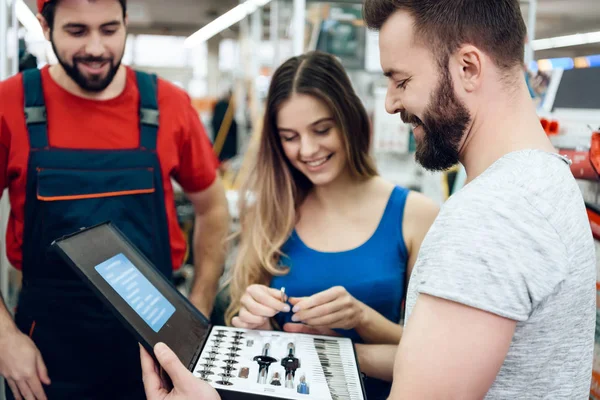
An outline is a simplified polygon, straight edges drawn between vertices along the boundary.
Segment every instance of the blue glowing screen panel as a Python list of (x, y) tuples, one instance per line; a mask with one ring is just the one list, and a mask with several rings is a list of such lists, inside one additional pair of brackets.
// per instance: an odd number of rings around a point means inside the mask
[(158, 332), (173, 314), (175, 310), (174, 306), (169, 302), (131, 262), (127, 257), (122, 254), (118, 254), (95, 267), (98, 272), (111, 286), (132, 308), (149, 326), (154, 332)]

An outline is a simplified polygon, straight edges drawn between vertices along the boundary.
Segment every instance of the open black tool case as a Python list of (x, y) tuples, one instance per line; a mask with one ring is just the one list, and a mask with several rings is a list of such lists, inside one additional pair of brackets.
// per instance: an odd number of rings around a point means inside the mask
[(56, 241), (51, 245), (96, 293), (152, 355), (155, 343), (165, 342), (194, 375), (215, 387), (224, 400), (284, 399), (355, 400), (366, 399), (354, 348), (351, 339), (272, 331), (256, 331), (212, 325), (127, 239), (115, 226), (108, 222), (79, 231)]

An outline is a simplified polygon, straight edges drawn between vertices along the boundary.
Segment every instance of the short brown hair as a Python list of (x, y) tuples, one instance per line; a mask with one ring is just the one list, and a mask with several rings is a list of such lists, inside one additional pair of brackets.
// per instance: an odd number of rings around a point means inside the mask
[(380, 30), (382, 26), (395, 11), (404, 10), (410, 13), (415, 20), (415, 36), (421, 43), (432, 43), (439, 62), (445, 69), (449, 56), (463, 44), (472, 44), (490, 56), (501, 70), (507, 70), (524, 64), (524, 50), (526, 34), (526, 27), (521, 12), (518, 0), (365, 0), (363, 11), (365, 21), (368, 27), (375, 30)]
[[(54, 26), (54, 22), (56, 10), (56, 8), (58, 1), (50, 1), (45, 3), (41, 11), (41, 15), (43, 16), (47, 23), (49, 28), (52, 30)], [(123, 10), (123, 18), (125, 18), (127, 13), (127, 0), (118, 0)]]

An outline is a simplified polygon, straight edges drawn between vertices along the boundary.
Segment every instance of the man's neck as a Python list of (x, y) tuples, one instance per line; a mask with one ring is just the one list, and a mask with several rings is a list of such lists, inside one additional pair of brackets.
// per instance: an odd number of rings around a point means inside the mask
[(512, 93), (504, 92), (496, 93), (481, 101), (482, 106), (478, 110), (461, 151), (461, 162), (465, 167), (467, 174), (467, 182), (471, 181), (481, 174), (496, 161), (511, 152), (529, 149), (536, 149), (549, 152), (556, 152), (541, 126), (534, 104), (525, 87), (520, 87)]
[(94, 100), (109, 100), (119, 96), (125, 88), (127, 77), (127, 72), (125, 67), (121, 65), (114, 78), (107, 88), (100, 92), (92, 92), (82, 89), (66, 72), (60, 64), (55, 64), (48, 69), (51, 77), (57, 84), (68, 92), (76, 96)]

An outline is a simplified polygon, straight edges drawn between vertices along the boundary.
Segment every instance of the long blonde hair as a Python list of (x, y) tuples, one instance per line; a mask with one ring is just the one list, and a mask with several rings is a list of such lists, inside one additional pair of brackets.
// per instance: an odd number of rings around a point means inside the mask
[(262, 131), (250, 170), (240, 192), (239, 212), (241, 225), (238, 253), (228, 281), (231, 301), (225, 316), (225, 322), (229, 325), (240, 309), (240, 300), (247, 287), (253, 284), (269, 285), (272, 277), (286, 275), (288, 268), (280, 264), (281, 248), (289, 237), (297, 221), (297, 210), (313, 186), (309, 179), (294, 168), (284, 154), (276, 123), (277, 114), (282, 104), (295, 93), (310, 95), (326, 104), (332, 112), (344, 142), (350, 174), (357, 179), (366, 179), (378, 174), (369, 153), (371, 139), (369, 118), (349, 79), (340, 63), (331, 55), (320, 52), (311, 52), (288, 60), (274, 72), (268, 93)]

